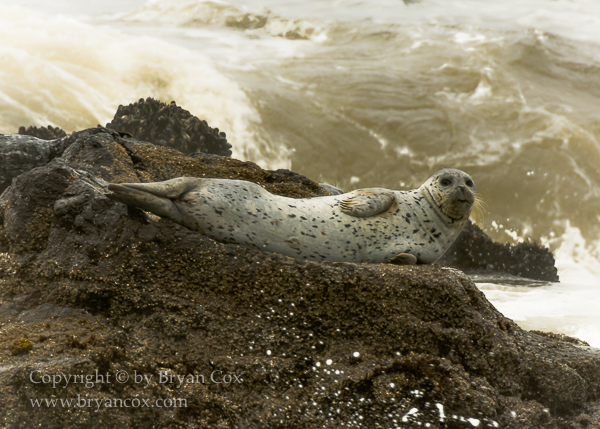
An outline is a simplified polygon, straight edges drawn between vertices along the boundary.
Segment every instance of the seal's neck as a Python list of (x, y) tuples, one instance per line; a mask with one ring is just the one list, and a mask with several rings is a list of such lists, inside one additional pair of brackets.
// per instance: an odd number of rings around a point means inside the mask
[(452, 218), (443, 213), (434, 199), (429, 190), (426, 186), (421, 186), (419, 189), (420, 193), (424, 196), (436, 213), (441, 221), (446, 225), (451, 228), (462, 228), (466, 222), (468, 218), (468, 216), (462, 219), (458, 220)]

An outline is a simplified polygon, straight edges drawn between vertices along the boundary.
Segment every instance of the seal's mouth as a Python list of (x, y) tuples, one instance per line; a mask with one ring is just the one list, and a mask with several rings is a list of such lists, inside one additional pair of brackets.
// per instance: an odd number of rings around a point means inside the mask
[(470, 195), (466, 195), (458, 197), (453, 201), (455, 202), (440, 207), (448, 217), (457, 221), (463, 220), (469, 216), (474, 200)]
[(447, 212), (446, 215), (450, 218), (457, 221), (462, 220), (464, 217), (464, 215), (457, 214), (455, 213)]

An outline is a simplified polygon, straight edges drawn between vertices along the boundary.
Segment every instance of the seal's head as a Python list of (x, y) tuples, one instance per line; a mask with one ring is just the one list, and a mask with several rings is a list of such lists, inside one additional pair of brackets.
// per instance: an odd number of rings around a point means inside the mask
[(468, 218), (475, 200), (475, 185), (473, 180), (469, 175), (462, 171), (455, 169), (443, 169), (432, 175), (419, 189), (433, 205), (439, 209), (448, 219), (449, 223), (460, 222), (465, 222)]

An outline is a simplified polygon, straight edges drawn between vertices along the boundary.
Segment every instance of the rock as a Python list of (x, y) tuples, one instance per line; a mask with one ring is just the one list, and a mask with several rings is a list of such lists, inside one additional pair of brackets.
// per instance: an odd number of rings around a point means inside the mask
[(54, 318), (61, 317), (71, 317), (69, 316), (77, 317), (77, 316), (81, 317), (85, 312), (84, 310), (57, 306), (51, 303), (45, 303), (33, 309), (25, 311), (17, 316), (17, 321), (27, 324), (43, 321)]
[[(66, 149), (75, 143), (81, 144), (81, 133), (92, 135), (101, 134), (109, 139), (119, 139), (126, 147), (126, 142), (118, 132), (99, 127), (90, 129), (59, 139), (49, 141), (27, 135), (13, 134), (0, 134), (0, 194), (12, 183), (14, 178), (37, 167), (44, 166), (54, 159), (62, 156)], [(101, 158), (94, 161), (95, 154), (90, 151), (87, 155), (91, 157), (87, 165), (93, 165), (102, 170)], [(89, 141), (88, 144), (94, 145), (94, 141)], [(69, 158), (69, 161), (76, 162), (76, 160)], [(71, 149), (72, 152), (77, 149)]]
[(186, 154), (190, 154), (197, 151), (205, 153), (227, 156), (231, 155), (231, 145), (227, 142), (225, 133), (216, 128), (211, 128), (206, 121), (199, 119), (180, 107), (174, 102), (167, 104), (151, 98), (147, 98), (126, 106), (120, 105), (113, 119), (106, 127), (115, 130), (128, 133), (138, 140), (150, 142), (155, 144), (174, 148)]
[(55, 140), (67, 136), (67, 133), (59, 127), (54, 127), (50, 125), (46, 127), (40, 127), (30, 126), (26, 128), (22, 126), (18, 129), (18, 134), (23, 135), (27, 135), (35, 137), (44, 140)]
[(482, 270), (501, 272), (532, 279), (554, 282), (559, 281), (554, 258), (552, 254), (548, 249), (533, 242), (523, 242), (516, 245), (502, 244), (495, 242), (476, 225), (469, 221), (452, 246), (438, 262), (444, 264), (457, 267), (470, 272)]
[(6, 135), (0, 134), (0, 194), (11, 184), (13, 178), (32, 169), (46, 164), (56, 157), (61, 155), (64, 148), (60, 141), (55, 140), (49, 141), (26, 135)]
[[(27, 306), (26, 302), (32, 295), (20, 295), (7, 302), (4, 302), (0, 307), (0, 317), (12, 317), (17, 315)], [(6, 267), (6, 264), (3, 264), (3, 267)], [(4, 258), (5, 262), (8, 258)], [(4, 272), (2, 276), (5, 274)]]
[[(187, 154), (198, 152), (226, 156), (231, 156), (231, 145), (227, 142), (225, 133), (211, 127), (204, 121), (199, 119), (172, 102), (168, 105), (152, 98), (147, 98), (126, 106), (120, 105), (113, 119), (106, 127), (117, 131), (119, 137), (134, 137), (138, 140), (173, 148)], [(55, 158), (61, 156), (65, 148), (73, 142), (62, 129), (48, 125), (47, 127), (21, 126), (16, 135), (0, 135), (0, 195), (11, 183), (12, 179), (25, 172), (37, 167), (45, 165)]]
[[(222, 244), (170, 222), (115, 202), (105, 192), (106, 182), (164, 180), (180, 176), (244, 178), (259, 183), (272, 192), (293, 197), (317, 196), (324, 191), (318, 184), (289, 172), (267, 172), (252, 164), (226, 158), (190, 158), (172, 149), (137, 142), (110, 130), (98, 128), (73, 134), (62, 156), (19, 176), (0, 199), (0, 292), (2, 333), (0, 345), (0, 418), (7, 427), (86, 427), (93, 418), (95, 427), (268, 428), (386, 428), (391, 427), (478, 428), (582, 428), (597, 422), (600, 396), (600, 351), (556, 336), (524, 331), (497, 311), (464, 273), (439, 265), (403, 267), (380, 264), (321, 263), (305, 262), (232, 244)], [(90, 376), (89, 383), (45, 383), (43, 375)], [(77, 401), (84, 406), (70, 408), (31, 403), (45, 398)], [(29, 353), (13, 355), (9, 347), (23, 337), (33, 344)], [(135, 410), (117, 404), (126, 399), (138, 401)]]

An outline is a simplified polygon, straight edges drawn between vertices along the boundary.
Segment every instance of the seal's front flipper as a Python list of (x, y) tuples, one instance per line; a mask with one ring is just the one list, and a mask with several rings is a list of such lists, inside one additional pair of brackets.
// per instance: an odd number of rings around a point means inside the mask
[(352, 196), (344, 200), (339, 204), (342, 212), (348, 215), (356, 217), (368, 217), (377, 215), (390, 209), (390, 208), (396, 200), (394, 194), (387, 190), (374, 188), (372, 189), (365, 189), (354, 191)]
[(411, 254), (405, 253), (400, 253), (388, 261), (389, 263), (399, 265), (415, 265), (417, 262), (417, 257)]

